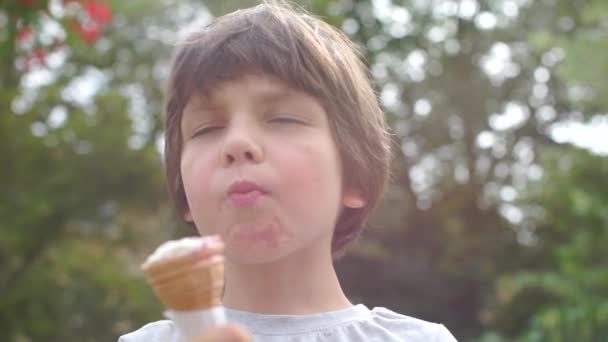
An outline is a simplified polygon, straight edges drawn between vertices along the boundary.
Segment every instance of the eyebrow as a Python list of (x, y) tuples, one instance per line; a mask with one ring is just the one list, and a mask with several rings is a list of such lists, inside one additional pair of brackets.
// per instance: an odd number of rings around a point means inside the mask
[[(272, 87), (267, 89), (259, 89), (253, 92), (254, 100), (255, 104), (277, 102), (291, 98), (295, 96), (295, 92), (290, 89), (285, 89)], [(215, 112), (223, 110), (225, 106), (223, 103), (217, 101), (211, 96), (202, 95), (204, 100), (199, 100), (196, 104), (184, 107), (184, 114), (188, 112), (206, 111), (211, 112)]]
[(192, 105), (188, 105), (184, 108), (183, 113), (184, 117), (188, 113), (192, 113), (191, 115), (195, 114), (195, 113), (200, 111), (207, 112), (215, 112), (222, 109), (223, 106), (207, 101), (197, 101), (197, 103)]
[(264, 89), (257, 92), (256, 97), (256, 102), (266, 103), (271, 102), (277, 102), (294, 97), (295, 93), (292, 89), (284, 89), (272, 88), (270, 89)]

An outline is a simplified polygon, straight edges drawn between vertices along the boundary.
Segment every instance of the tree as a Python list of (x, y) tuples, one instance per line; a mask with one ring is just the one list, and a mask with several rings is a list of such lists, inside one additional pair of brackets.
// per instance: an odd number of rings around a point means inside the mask
[(142, 256), (140, 250), (165, 238), (167, 214), (161, 164), (156, 144), (159, 130), (162, 66), (168, 51), (158, 36), (135, 43), (137, 37), (145, 37), (161, 24), (147, 17), (165, 10), (159, 3), (148, 1), (110, 2), (94, 1), (64, 1), (59, 8), (49, 6), (46, 1), (12, 1), (2, 8), (0, 15), (8, 20), (2, 21), (0, 107), (5, 110), (0, 117), (0, 202), (0, 267), (3, 271), (0, 277), (0, 327), (6, 340), (41, 339), (50, 341), (71, 340), (76, 336), (85, 341), (108, 340), (151, 320), (160, 318), (161, 309), (144, 282), (134, 275)]
[[(507, 340), (536, 341), (558, 341), (576, 339), (587, 341), (601, 341), (608, 333), (606, 292), (608, 279), (605, 269), (606, 256), (603, 252), (608, 224), (606, 220), (605, 187), (606, 157), (573, 148), (544, 151), (543, 162), (545, 173), (541, 181), (527, 184), (520, 205), (530, 213), (528, 222), (533, 242), (523, 250), (520, 269), (516, 272), (501, 277), (497, 284), (495, 328), (502, 332)], [(608, 86), (608, 81), (597, 76), (606, 65), (607, 55), (600, 47), (606, 43), (601, 37), (608, 35), (608, 31), (602, 23), (608, 18), (608, 8), (603, 1), (563, 2), (556, 3), (552, 13), (554, 26), (548, 25), (533, 36), (532, 41), (543, 48), (559, 49), (564, 57), (556, 72), (568, 83), (568, 98), (573, 108), (572, 120), (597, 122), (608, 110), (608, 104), (601, 94)], [(547, 18), (546, 5), (540, 5), (538, 9)]]
[(564, 341), (576, 339), (587, 341), (602, 341), (608, 334), (608, 274), (605, 266), (606, 260), (605, 246), (608, 241), (607, 191), (608, 185), (605, 175), (608, 170), (608, 158), (591, 154), (586, 151), (573, 149), (565, 154), (561, 150), (545, 155), (546, 174), (541, 181), (528, 187), (527, 195), (522, 201), (522, 205), (534, 206), (537, 211), (535, 222), (535, 243), (527, 248), (525, 261), (517, 272), (500, 278), (497, 289), (497, 296), (499, 303), (497, 324), (509, 340), (517, 338), (522, 341)]

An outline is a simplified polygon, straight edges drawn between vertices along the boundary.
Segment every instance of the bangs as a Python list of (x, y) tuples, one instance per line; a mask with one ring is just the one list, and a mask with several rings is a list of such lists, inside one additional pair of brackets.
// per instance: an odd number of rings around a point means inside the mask
[(306, 92), (320, 100), (326, 105), (324, 96), (328, 83), (333, 83), (328, 77), (333, 73), (329, 70), (334, 63), (329, 58), (329, 51), (316, 41), (314, 32), (306, 30), (306, 26), (299, 26), (299, 32), (294, 32), (295, 28), (275, 15), (261, 11), (256, 11), (236, 20), (232, 17), (239, 14), (238, 12), (215, 21), (202, 31), (190, 37), (181, 47), (180, 53), (176, 56), (172, 88), (175, 93), (171, 94), (183, 108), (174, 108), (179, 114), (194, 93), (206, 94), (220, 83), (237, 78), (248, 73), (256, 73), (274, 76), (295, 88)]

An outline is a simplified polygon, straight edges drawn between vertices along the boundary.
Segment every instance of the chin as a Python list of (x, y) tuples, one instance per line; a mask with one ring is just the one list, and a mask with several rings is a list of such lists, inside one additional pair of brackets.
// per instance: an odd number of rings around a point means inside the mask
[(277, 262), (285, 258), (293, 252), (287, 248), (270, 248), (263, 246), (247, 246), (226, 244), (225, 257), (229, 262), (240, 265), (250, 265), (250, 266), (267, 264)]

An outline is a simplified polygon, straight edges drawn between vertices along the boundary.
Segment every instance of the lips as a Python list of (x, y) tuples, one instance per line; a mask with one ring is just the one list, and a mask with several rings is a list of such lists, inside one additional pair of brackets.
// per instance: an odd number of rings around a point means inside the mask
[(254, 182), (246, 181), (238, 181), (233, 183), (229, 188), (227, 196), (228, 201), (234, 206), (239, 208), (246, 207), (250, 207), (255, 205), (259, 199), (261, 197), (266, 194), (265, 190)]

